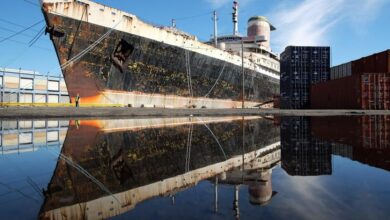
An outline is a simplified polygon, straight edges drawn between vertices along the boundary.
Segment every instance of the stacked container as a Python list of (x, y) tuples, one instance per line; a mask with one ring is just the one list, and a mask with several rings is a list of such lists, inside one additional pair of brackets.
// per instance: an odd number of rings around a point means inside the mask
[(386, 110), (390, 109), (390, 49), (349, 63), (340, 65), (332, 68), (331, 75), (333, 80), (315, 85), (312, 86), (311, 91), (311, 108), (316, 109), (356, 109), (379, 110)]
[(280, 107), (283, 109), (305, 109), (310, 108), (310, 89), (311, 85), (321, 82), (326, 81), (330, 79), (330, 47), (311, 47), (289, 46), (285, 50), (281, 55), (281, 68), (280, 91)]

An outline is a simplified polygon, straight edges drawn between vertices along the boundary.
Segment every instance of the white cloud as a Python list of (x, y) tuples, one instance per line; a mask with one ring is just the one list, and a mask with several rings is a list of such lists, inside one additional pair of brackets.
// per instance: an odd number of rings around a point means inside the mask
[(286, 45), (327, 45), (331, 30), (338, 24), (347, 25), (359, 25), (360, 32), (363, 26), (377, 17), (377, 12), (386, 4), (390, 2), (386, 0), (325, 0), (304, 0), (294, 6), (288, 1), (282, 1), (275, 11), (268, 15), (278, 30), (274, 35), (274, 43), (276, 51), (282, 51)]
[(208, 3), (213, 7), (215, 8), (219, 8), (226, 4), (230, 3), (232, 1), (228, 0), (204, 0)]

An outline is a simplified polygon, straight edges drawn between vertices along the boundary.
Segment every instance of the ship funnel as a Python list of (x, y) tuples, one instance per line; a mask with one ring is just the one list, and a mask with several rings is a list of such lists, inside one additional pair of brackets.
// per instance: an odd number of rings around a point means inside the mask
[(268, 21), (267, 17), (261, 16), (253, 16), (255, 17), (251, 17), (248, 21), (248, 25), (247, 34), (249, 38), (253, 38), (256, 42), (268, 49), (270, 50), (270, 32), (277, 29)]

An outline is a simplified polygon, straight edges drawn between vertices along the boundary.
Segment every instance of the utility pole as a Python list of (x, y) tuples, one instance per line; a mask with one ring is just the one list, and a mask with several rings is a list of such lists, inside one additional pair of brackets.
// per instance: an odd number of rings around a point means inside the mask
[(245, 84), (244, 79), (245, 81), (244, 68), (244, 45), (243, 38), (241, 38), (241, 50), (242, 66), (242, 109), (244, 109), (245, 89)]
[(217, 12), (215, 10), (213, 13), (214, 29), (214, 43), (215, 47), (218, 47), (217, 32), (217, 20), (218, 20), (217, 16)]

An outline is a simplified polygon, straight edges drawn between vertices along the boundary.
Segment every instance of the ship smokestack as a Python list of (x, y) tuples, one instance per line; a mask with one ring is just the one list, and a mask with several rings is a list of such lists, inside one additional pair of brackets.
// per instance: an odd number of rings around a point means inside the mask
[(250, 38), (254, 39), (257, 43), (264, 47), (268, 50), (271, 50), (270, 45), (270, 37), (271, 31), (273, 31), (277, 29), (270, 23), (266, 17), (262, 16), (254, 16), (249, 19), (248, 22), (247, 36)]
[(239, 4), (238, 6), (238, 1), (234, 0), (233, 3), (233, 14), (232, 12), (233, 18), (233, 35), (237, 36), (238, 34), (239, 36), (238, 31), (238, 10)]

